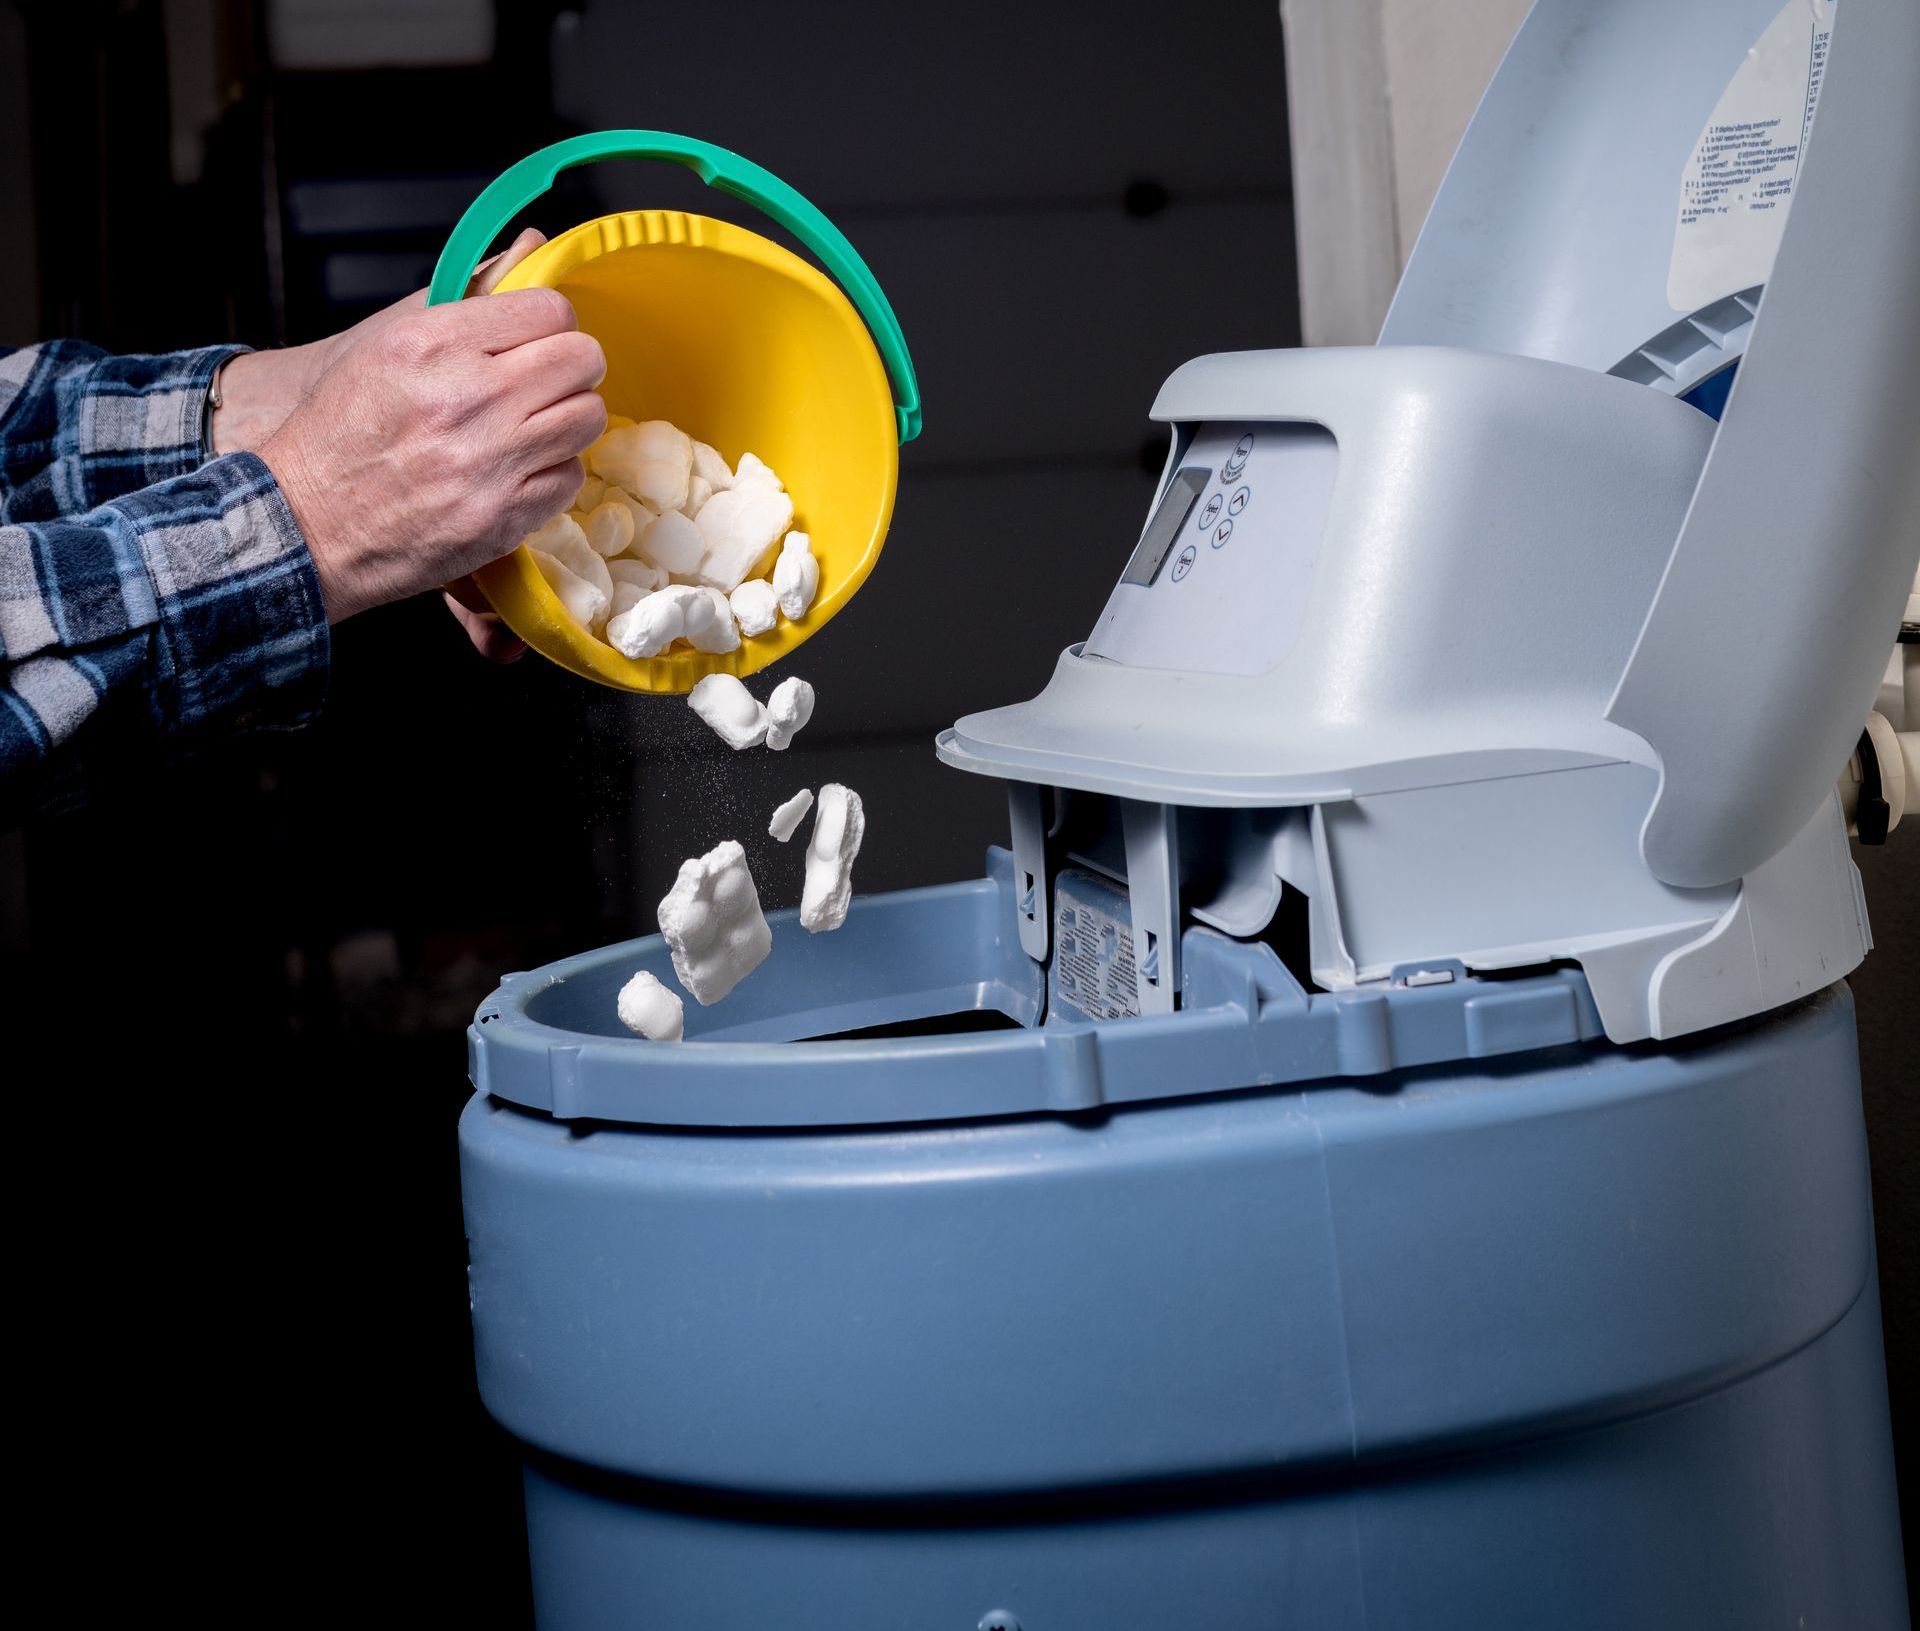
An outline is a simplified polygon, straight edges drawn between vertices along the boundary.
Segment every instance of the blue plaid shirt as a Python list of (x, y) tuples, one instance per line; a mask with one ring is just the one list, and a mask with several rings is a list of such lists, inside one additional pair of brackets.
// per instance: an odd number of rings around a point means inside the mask
[(224, 346), (157, 356), (113, 356), (79, 342), (55, 341), (22, 350), (0, 349), (0, 821), (80, 802), (92, 789), (140, 766), (183, 756), (241, 731), (297, 727), (317, 712), (326, 683), (330, 638), (319, 584), (306, 543), (267, 465), (249, 452), (211, 459), (205, 438), (206, 398), (216, 367), (243, 347)]

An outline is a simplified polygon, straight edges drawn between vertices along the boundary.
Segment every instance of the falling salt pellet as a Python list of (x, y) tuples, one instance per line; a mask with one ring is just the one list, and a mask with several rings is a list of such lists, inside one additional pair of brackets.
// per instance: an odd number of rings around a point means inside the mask
[(640, 554), (669, 573), (691, 575), (697, 571), (707, 546), (705, 536), (695, 521), (676, 511), (668, 511), (650, 523), (637, 541), (635, 547)]
[(633, 659), (651, 658), (660, 654), (685, 633), (688, 602), (698, 598), (698, 591), (685, 586), (670, 585), (646, 596), (627, 611), (609, 621), (606, 630), (607, 641), (624, 656)]
[(728, 489), (733, 483), (733, 474), (722, 455), (711, 445), (696, 439), (692, 442), (693, 475), (707, 482), (710, 492)]
[(727, 597), (714, 588), (694, 587), (687, 605), (684, 636), (697, 651), (712, 654), (722, 654), (739, 649), (741, 638)]
[(807, 533), (795, 531), (787, 534), (781, 552), (774, 565), (771, 581), (781, 610), (790, 620), (798, 621), (803, 618), (817, 595), (820, 577), (819, 563), (811, 552), (811, 540)]
[(684, 1033), (684, 1008), (680, 997), (669, 989), (650, 972), (643, 970), (636, 973), (619, 992), (616, 1005), (618, 1018), (626, 1027), (653, 1042), (681, 1041)]
[(769, 823), (768, 831), (770, 836), (782, 843), (788, 842), (813, 804), (814, 796), (811, 790), (803, 789), (777, 807)]
[(815, 933), (836, 929), (843, 924), (850, 904), (852, 868), (864, 836), (864, 809), (859, 795), (841, 784), (827, 783), (820, 790), (806, 857), (806, 869), (799, 918), (804, 929)]
[(606, 566), (616, 589), (625, 582), (647, 592), (665, 587), (668, 581), (668, 574), (651, 563), (632, 555), (607, 560)]
[(740, 842), (729, 840), (700, 857), (683, 862), (675, 883), (658, 908), (658, 927), (672, 954), (675, 971), (682, 986), (704, 1006), (720, 1000), (765, 959), (771, 947), (771, 937)]
[(547, 551), (529, 546), (531, 555), (546, 582), (560, 601), (568, 616), (589, 632), (606, 616), (610, 605), (610, 596), (574, 573), (562, 562)]
[(777, 685), (765, 705), (769, 724), (765, 739), (767, 748), (777, 751), (787, 748), (795, 734), (807, 724), (815, 707), (815, 692), (810, 683), (797, 677), (790, 677)]
[(744, 453), (734, 473), (731, 485), (733, 489), (756, 489), (766, 491), (784, 491), (784, 485), (780, 478), (761, 460), (751, 451)]
[(705, 552), (694, 573), (699, 582), (728, 594), (744, 580), (760, 575), (771, 552), (793, 521), (794, 509), (791, 498), (782, 491), (754, 488), (744, 490), (737, 484), (729, 490), (715, 493), (700, 512), (696, 524), (705, 543)]
[(777, 623), (778, 607), (772, 585), (763, 579), (753, 578), (745, 581), (732, 591), (729, 600), (733, 615), (743, 635), (754, 636), (770, 631)]
[(694, 518), (711, 496), (714, 490), (710, 483), (696, 473), (690, 480), (688, 497), (681, 513)]
[(588, 459), (593, 473), (665, 511), (679, 509), (686, 501), (692, 463), (691, 438), (667, 421), (653, 420), (610, 431), (589, 450)]
[(591, 548), (604, 559), (616, 556), (628, 550), (634, 539), (635, 525), (633, 511), (629, 505), (618, 500), (600, 502), (582, 524), (582, 530)]
[(604, 500), (606, 483), (600, 478), (589, 474), (584, 478), (580, 489), (573, 502), (572, 508), (577, 511), (590, 513)]
[(730, 674), (716, 673), (703, 678), (694, 685), (688, 695), (689, 706), (735, 751), (758, 746), (767, 734), (768, 712), (738, 678)]

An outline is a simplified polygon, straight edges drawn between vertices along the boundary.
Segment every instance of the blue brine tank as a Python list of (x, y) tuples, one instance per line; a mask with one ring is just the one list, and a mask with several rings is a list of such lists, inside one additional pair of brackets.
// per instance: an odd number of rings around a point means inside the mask
[(673, 978), (657, 938), (510, 977), (477, 1014), (461, 1143), (480, 1387), (524, 1450), (534, 1590), (544, 1631), (676, 1625), (707, 1631), (1452, 1631), (1692, 1631), (1707, 1626), (1896, 1631), (1907, 1624), (1850, 995), (1841, 981), (1871, 944), (1848, 834), (1884, 839), (1915, 789), (1912, 643), (1885, 686), (1920, 552), (1920, 307), (1920, 10), (1902, 0), (1539, 0), (1493, 83), (1433, 208), (1377, 347), (1204, 356), (1173, 374), (1153, 409), (1170, 433), (1161, 487), (1098, 623), (1034, 700), (959, 720), (936, 751), (1008, 786), (1011, 839), (976, 881), (857, 901), (841, 930), (813, 936), (777, 913), (770, 958), (672, 1044), (627, 1035), (614, 996), (638, 969)]

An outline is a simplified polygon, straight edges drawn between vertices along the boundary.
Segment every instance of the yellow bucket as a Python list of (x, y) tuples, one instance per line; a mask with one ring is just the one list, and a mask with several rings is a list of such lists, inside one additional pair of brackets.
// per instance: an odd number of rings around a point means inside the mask
[(809, 534), (821, 574), (818, 595), (807, 613), (718, 656), (679, 648), (654, 659), (630, 660), (584, 631), (565, 611), (524, 547), (479, 572), (476, 581), (508, 626), (532, 648), (581, 676), (632, 692), (683, 693), (710, 672), (750, 675), (790, 652), (834, 616), (872, 571), (886, 537), (897, 485), (898, 447), (920, 429), (917, 387), (899, 327), (866, 266), (824, 215), (775, 177), (722, 148), (665, 133), (627, 131), (572, 138), (525, 159), (484, 191), (455, 230), (435, 272), (428, 303), (457, 298), (498, 230), (568, 166), (607, 157), (659, 157), (686, 164), (714, 185), (757, 204), (821, 258), (848, 292), (797, 255), (744, 227), (677, 211), (637, 210), (588, 221), (543, 245), (507, 275), (498, 291), (547, 285), (569, 296), (584, 331), (601, 341), (609, 368), (600, 390), (610, 412), (636, 421), (665, 419), (712, 445), (733, 465), (750, 450), (780, 474), (795, 504), (794, 527)]

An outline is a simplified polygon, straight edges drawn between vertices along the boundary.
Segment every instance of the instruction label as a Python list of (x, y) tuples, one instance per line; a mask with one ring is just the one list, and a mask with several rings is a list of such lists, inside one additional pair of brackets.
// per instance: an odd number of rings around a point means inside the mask
[(1672, 309), (1686, 314), (1767, 280), (1778, 248), (1825, 67), (1836, 0), (1789, 0), (1749, 51), (1720, 98), (1683, 171), (1667, 293)]
[(1110, 883), (1074, 869), (1063, 869), (1057, 878), (1050, 1014), (1062, 1020), (1082, 1019), (1101, 1020), (1138, 1016), (1139, 1006), (1132, 938), (1131, 915), (1127, 894)]

